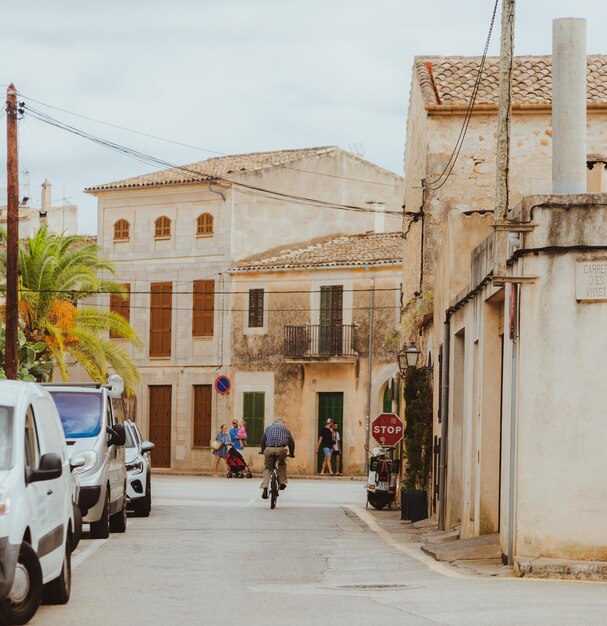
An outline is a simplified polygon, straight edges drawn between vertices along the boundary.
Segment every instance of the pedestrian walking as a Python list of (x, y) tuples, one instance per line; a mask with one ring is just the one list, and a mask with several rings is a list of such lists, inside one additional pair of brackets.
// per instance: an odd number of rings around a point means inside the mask
[(215, 461), (214, 474), (216, 477), (218, 474), (218, 467), (221, 459), (226, 459), (228, 451), (228, 444), (231, 444), (231, 440), (227, 429), (227, 425), (222, 424), (220, 430), (217, 434), (215, 440), (221, 444), (217, 449), (213, 449), (212, 454), (216, 457)]
[(316, 449), (316, 454), (322, 447), (324, 457), (320, 472), (320, 476), (325, 476), (325, 470), (327, 470), (329, 475), (333, 477), (332, 462), (332, 457), (334, 441), (333, 434), (333, 420), (328, 418), (325, 427), (321, 430)]
[(341, 463), (342, 459), (341, 444), (341, 440), (340, 435), (338, 431), (338, 425), (335, 421), (333, 424), (333, 445), (332, 458), (334, 459), (335, 475), (340, 477), (341, 473)]

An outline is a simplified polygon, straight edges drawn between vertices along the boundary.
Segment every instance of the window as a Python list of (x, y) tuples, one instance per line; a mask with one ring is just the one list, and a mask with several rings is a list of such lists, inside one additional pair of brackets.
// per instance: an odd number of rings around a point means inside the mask
[(172, 315), (172, 282), (151, 283), (150, 316), (150, 340), (149, 355), (152, 357), (167, 357), (171, 355)]
[(193, 447), (208, 447), (211, 437), (212, 396), (212, 385), (193, 385), (194, 406), (193, 441)]
[(192, 337), (212, 337), (214, 333), (214, 290), (215, 280), (198, 280), (193, 282), (193, 310)]
[(264, 289), (249, 289), (249, 295), (248, 324), (249, 328), (261, 328), (264, 324)]
[(31, 406), (29, 406), (26, 413), (25, 424), (24, 442), (25, 446), (25, 466), (32, 469), (37, 469), (39, 466), (40, 454), (39, 452), (38, 441), (33, 410)]
[(129, 240), (130, 234), (130, 224), (127, 220), (123, 219), (118, 219), (114, 224), (114, 241), (122, 241)]
[(343, 325), (343, 286), (339, 285), (332, 286), (321, 286), (320, 291), (321, 300), (320, 305), (319, 353), (322, 355), (338, 355), (342, 353)]
[(203, 213), (197, 217), (197, 236), (208, 236), (213, 234), (213, 225), (214, 217), (209, 213)]
[[(130, 322), (130, 284), (122, 284), (125, 289), (125, 294), (120, 294), (114, 293), (110, 294), (110, 311), (114, 312), (120, 315), (128, 322)], [(110, 330), (109, 338), (120, 338), (120, 336)]]
[(155, 222), (155, 238), (162, 238), (162, 239), (171, 237), (171, 221), (167, 216), (162, 216), (157, 218)]
[(243, 418), (246, 423), (247, 435), (247, 445), (255, 447), (260, 446), (265, 424), (265, 392), (243, 392)]

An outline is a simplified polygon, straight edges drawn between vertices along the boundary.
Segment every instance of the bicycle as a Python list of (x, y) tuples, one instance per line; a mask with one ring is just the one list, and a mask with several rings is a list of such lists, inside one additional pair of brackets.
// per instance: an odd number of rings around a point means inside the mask
[[(270, 508), (274, 510), (279, 494), (279, 480), (277, 467), (278, 459), (275, 459), (274, 466), (271, 471), (270, 478), (269, 492)], [(294, 455), (288, 455), (289, 458), (295, 458)], [(259, 454), (263, 454), (261, 451)]]

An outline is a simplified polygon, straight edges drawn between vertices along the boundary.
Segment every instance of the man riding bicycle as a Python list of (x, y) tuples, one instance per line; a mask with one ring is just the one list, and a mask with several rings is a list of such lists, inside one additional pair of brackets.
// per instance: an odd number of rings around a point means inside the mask
[(295, 443), (291, 434), (287, 427), (286, 427), (282, 418), (277, 417), (270, 426), (266, 428), (261, 441), (261, 452), (265, 457), (263, 480), (261, 486), (262, 490), (262, 498), (267, 499), (271, 472), (277, 463), (278, 467), (279, 481), (281, 490), (285, 489), (288, 481), (287, 476), (286, 458), (288, 453), (291, 458), (294, 458)]

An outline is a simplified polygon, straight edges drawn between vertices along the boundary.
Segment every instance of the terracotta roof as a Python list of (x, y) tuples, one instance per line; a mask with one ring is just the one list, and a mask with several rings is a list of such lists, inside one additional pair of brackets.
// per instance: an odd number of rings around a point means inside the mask
[(276, 269), (298, 269), (343, 266), (386, 265), (402, 265), (402, 232), (390, 232), (388, 233), (369, 233), (354, 235), (335, 235), (266, 252), (241, 261), (230, 269), (232, 271), (260, 271)]
[[(481, 57), (415, 57), (414, 70), (418, 78), (426, 105), (440, 106), (467, 105), (470, 100), (478, 72)], [(552, 56), (528, 56), (526, 57), (515, 57), (513, 71), (513, 105), (550, 105), (552, 96)], [(589, 104), (600, 104), (607, 103), (607, 55), (593, 55), (587, 57), (587, 95)], [(499, 90), (499, 57), (487, 57), (475, 104), (482, 105), (497, 105)]]
[(137, 188), (198, 182), (220, 178), (227, 178), (259, 171), (270, 168), (284, 165), (310, 157), (329, 154), (340, 149), (333, 146), (274, 151), (216, 157), (191, 164), (155, 172), (127, 179), (86, 188), (87, 192), (117, 189)]

